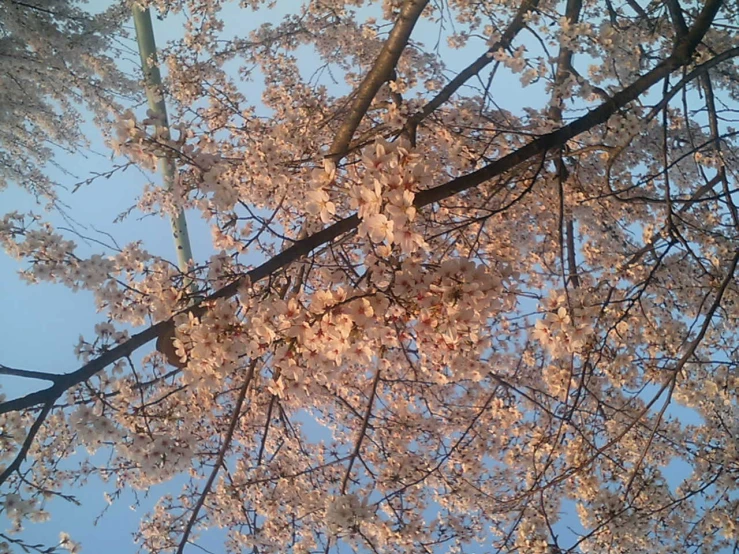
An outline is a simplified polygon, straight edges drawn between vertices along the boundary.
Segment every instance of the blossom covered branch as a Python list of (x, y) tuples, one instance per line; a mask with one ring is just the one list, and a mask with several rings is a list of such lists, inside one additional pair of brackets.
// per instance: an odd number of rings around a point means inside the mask
[[(46, 498), (72, 499), (68, 489), (89, 478), (100, 478), (114, 510), (125, 493), (180, 478), (182, 489), (155, 500), (133, 538), (151, 553), (188, 552), (206, 528), (223, 528), (227, 552), (325, 554), (347, 550), (393, 553), (477, 550), (495, 552), (716, 552), (737, 543), (735, 434), (739, 305), (736, 190), (739, 133), (731, 125), (739, 83), (734, 6), (715, 0), (699, 3), (668, 1), (660, 8), (623, 1), (432, 2), (408, 0), (308, 2), (267, 24), (234, 30), (220, 0), (163, 0), (156, 5), (187, 20), (182, 36), (158, 55), (169, 75), (164, 92), (172, 109), (172, 133), (157, 132), (157, 117), (121, 111), (106, 135), (114, 152), (146, 170), (165, 157), (178, 171), (170, 191), (147, 184), (129, 213), (169, 215), (185, 208), (211, 228), (210, 253), (181, 272), (138, 242), (89, 255), (41, 215), (11, 212), (0, 220), (0, 245), (24, 265), (20, 277), (90, 291), (103, 320), (74, 346), (80, 367), (68, 373), (0, 367), (0, 374), (47, 387), (29, 394), (0, 398), (0, 509), (20, 537), (27, 522), (46, 519)], [(473, 48), (472, 63), (449, 54), (453, 48)], [(57, 548), (79, 550), (73, 535), (62, 535)], [(0, 537), (0, 551), (29, 544)], [(260, 9), (260, 0), (247, 0), (240, 9)], [(248, 87), (263, 80), (257, 96)]]

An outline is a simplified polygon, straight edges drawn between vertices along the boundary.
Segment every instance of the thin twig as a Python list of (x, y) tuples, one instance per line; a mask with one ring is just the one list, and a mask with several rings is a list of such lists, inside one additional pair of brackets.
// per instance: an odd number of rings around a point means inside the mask
[(359, 455), (362, 443), (367, 431), (378, 384), (380, 379), (381, 370), (377, 369), (372, 383), (372, 387), (367, 406), (359, 433), (344, 476), (341, 487), (341, 494), (345, 494), (348, 482), (354, 462)]
[(43, 407), (30, 429), (19, 451), (14, 459), (0, 475), (0, 484), (4, 484), (14, 471), (18, 470), (25, 459), (36, 436), (46, 418), (53, 406), (53, 402), (47, 402)]
[(712, 321), (714, 314), (720, 306), (723, 296), (728, 286), (733, 279), (736, 268), (739, 261), (739, 252), (737, 252), (731, 262), (727, 273), (718, 290), (715, 298), (706, 315), (700, 331), (676, 365), (672, 373), (669, 384), (669, 388), (667, 397), (657, 417), (647, 442), (639, 458), (635, 464), (632, 472), (624, 490), (624, 497), (628, 496), (639, 469), (646, 456), (667, 408), (670, 403), (677, 381), (678, 376), (687, 362), (694, 354), (704, 337)]

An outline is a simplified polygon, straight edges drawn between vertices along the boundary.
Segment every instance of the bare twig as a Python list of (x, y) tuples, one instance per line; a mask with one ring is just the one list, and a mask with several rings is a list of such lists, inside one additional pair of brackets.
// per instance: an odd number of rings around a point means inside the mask
[(646, 444), (633, 468), (632, 472), (624, 490), (624, 497), (626, 497), (631, 489), (632, 485), (653, 441), (666, 410), (670, 403), (677, 379), (684, 366), (693, 355), (702, 341), (712, 321), (713, 317), (720, 306), (724, 294), (728, 286), (733, 279), (739, 259), (739, 252), (737, 252), (731, 262), (724, 279), (720, 285), (715, 298), (706, 315), (700, 330), (698, 334), (678, 362), (673, 370), (669, 383), (668, 395), (661, 409), (658, 414)]
[(45, 404), (30, 429), (20, 449), (13, 460), (0, 475), (0, 484), (4, 483), (11, 476), (14, 471), (18, 470), (25, 459), (31, 446), (36, 436), (47, 416), (50, 412), (53, 406), (53, 401)]
[(419, 123), (450, 99), (453, 94), (466, 82), (494, 60), (493, 54), (501, 49), (509, 48), (513, 40), (524, 27), (526, 14), (538, 7), (539, 0), (524, 0), (521, 5), (516, 15), (498, 40), (484, 53), (471, 64), (464, 69), (440, 90), (433, 99), (428, 102), (421, 110), (410, 117), (406, 125), (410, 135), (414, 136)]

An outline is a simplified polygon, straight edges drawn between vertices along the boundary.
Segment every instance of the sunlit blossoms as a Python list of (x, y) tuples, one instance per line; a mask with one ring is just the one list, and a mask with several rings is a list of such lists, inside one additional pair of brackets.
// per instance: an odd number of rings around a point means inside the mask
[[(91, 293), (77, 302), (92, 318), (66, 353), (79, 365), (60, 364), (50, 373), (0, 359), (0, 514), (0, 551), (85, 552), (85, 529), (69, 529), (40, 547), (33, 535), (63, 505), (74, 511), (79, 486), (101, 486), (111, 514), (133, 493), (142, 516), (130, 547), (157, 554), (194, 552), (215, 536), (227, 553), (596, 553), (719, 554), (736, 550), (739, 539), (739, 371), (739, 240), (737, 102), (739, 95), (737, 7), (729, 2), (547, 1), (486, 2), (413, 0), (292, 2), (189, 0), (140, 1), (162, 16), (174, 38), (158, 53), (166, 80), (156, 92), (168, 104), (170, 131), (163, 130), (161, 114), (141, 109), (120, 73), (100, 32), (121, 29), (131, 6), (124, 1), (93, 17), (69, 2), (12, 2), (0, 11), (10, 52), (23, 52), (43, 65), (35, 77), (10, 55), (1, 64), (23, 80), (1, 101), (9, 128), (23, 126), (19, 141), (0, 135), (7, 166), (0, 176), (49, 199), (54, 212), (10, 205), (0, 219), (0, 244), (27, 283)], [(131, 202), (118, 210), (123, 227), (87, 220), (93, 236), (73, 216), (76, 197), (53, 185), (39, 169), (50, 156), (44, 141), (78, 144), (76, 104), (92, 94), (111, 170), (69, 187), (79, 196), (126, 170)], [(166, 219), (186, 209), (196, 254), (178, 265), (138, 229), (141, 217)], [(60, 88), (52, 90), (47, 77), (58, 43)], [(155, 172), (164, 158), (172, 168), (170, 187), (161, 187)]]

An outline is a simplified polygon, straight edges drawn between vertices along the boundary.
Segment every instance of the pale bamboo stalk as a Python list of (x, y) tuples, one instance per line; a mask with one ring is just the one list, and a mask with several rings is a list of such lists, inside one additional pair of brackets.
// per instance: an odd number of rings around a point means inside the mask
[[(134, 4), (132, 9), (134, 22), (144, 78), (146, 93), (150, 110), (160, 123), (157, 127), (159, 136), (169, 138), (169, 125), (166, 107), (161, 90), (161, 77), (157, 61), (156, 46), (149, 9), (142, 9)], [(178, 266), (183, 273), (188, 273), (192, 253), (184, 210), (180, 209), (178, 213), (171, 218), (171, 226), (176, 249)], [(160, 157), (159, 162), (159, 168), (162, 175), (165, 190), (173, 190), (175, 175), (175, 168), (173, 160), (167, 157)]]
[[(161, 76), (158, 65), (156, 44), (149, 9), (142, 9), (134, 4), (132, 9), (148, 104), (153, 116), (157, 119), (157, 135), (167, 140), (170, 136), (169, 125), (165, 101), (162, 92)], [(189, 264), (193, 257), (184, 210), (180, 209), (170, 220), (176, 252), (178, 267), (183, 274), (187, 274), (191, 268)], [(182, 369), (186, 364), (179, 357), (172, 341), (176, 337), (172, 328), (158, 337), (156, 347), (165, 357), (171, 365)], [(175, 175), (175, 166), (172, 158), (164, 156), (159, 159), (159, 166), (165, 189), (169, 191), (173, 190)], [(191, 278), (185, 277), (183, 285), (194, 297), (197, 291)]]

